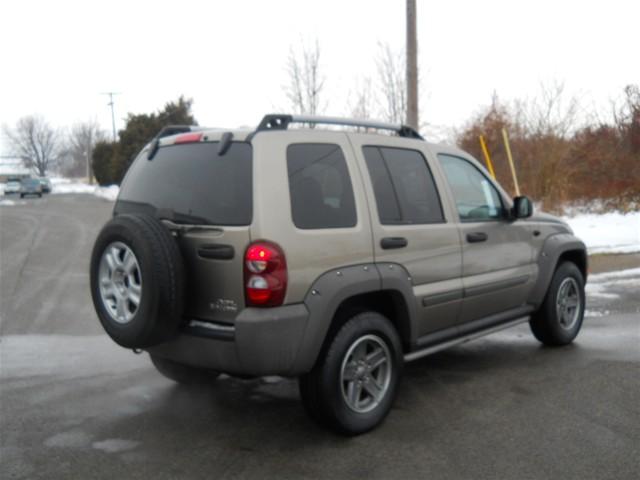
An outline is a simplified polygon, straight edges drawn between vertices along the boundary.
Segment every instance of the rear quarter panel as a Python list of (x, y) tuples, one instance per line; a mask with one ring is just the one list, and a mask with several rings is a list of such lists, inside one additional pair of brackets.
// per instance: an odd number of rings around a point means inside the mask
[[(272, 241), (280, 245), (285, 253), (288, 269), (288, 284), (285, 303), (302, 302), (307, 292), (315, 280), (327, 271), (344, 266), (372, 262), (373, 258), (370, 219), (366, 206), (361, 175), (356, 164), (351, 146), (345, 133), (327, 131), (290, 130), (286, 131), (259, 132), (252, 140), (254, 148), (254, 218), (250, 233), (252, 241), (263, 239)], [(288, 146), (297, 143), (324, 143), (340, 145), (350, 174), (356, 207), (357, 221), (355, 227), (305, 230), (295, 227), (292, 217), (286, 155)]]

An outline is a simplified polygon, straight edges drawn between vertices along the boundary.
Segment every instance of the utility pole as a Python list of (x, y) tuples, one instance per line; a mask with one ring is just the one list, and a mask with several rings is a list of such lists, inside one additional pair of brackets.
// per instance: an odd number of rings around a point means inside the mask
[(107, 92), (102, 94), (107, 95), (108, 95), (110, 100), (110, 101), (107, 105), (111, 107), (112, 120), (112, 124), (113, 140), (115, 143), (117, 141), (116, 132), (115, 122), (114, 105), (114, 98), (113, 100), (114, 95), (117, 95), (121, 93), (119, 92)]
[(417, 130), (419, 129), (418, 100), (418, 76), (417, 53), (416, 5), (416, 0), (406, 0), (406, 32), (407, 36), (406, 53), (407, 100), (407, 106), (406, 123)]

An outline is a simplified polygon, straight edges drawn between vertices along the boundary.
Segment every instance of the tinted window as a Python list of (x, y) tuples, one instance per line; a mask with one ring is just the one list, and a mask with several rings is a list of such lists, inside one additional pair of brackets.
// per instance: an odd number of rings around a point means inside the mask
[(503, 208), (500, 196), (495, 188), (484, 174), (468, 161), (458, 157), (442, 154), (438, 155), (453, 193), (461, 221), (473, 221), (503, 218)]
[(185, 223), (201, 223), (219, 225), (247, 225), (251, 223), (252, 213), (252, 149), (248, 143), (234, 143), (223, 156), (218, 156), (218, 142), (205, 142), (161, 147), (151, 161), (145, 153), (139, 156), (130, 168), (119, 195), (116, 213), (125, 213), (129, 211), (146, 211), (159, 217)]
[(353, 192), (349, 174), (343, 153), (339, 146), (330, 144), (293, 144), (287, 148), (287, 163), (292, 215), (294, 223), (298, 228), (305, 229), (337, 228), (352, 227), (356, 225), (357, 219)]
[(376, 199), (380, 222), (384, 224), (424, 224), (445, 222), (438, 193), (431, 173), (425, 159), (419, 151), (395, 148), (367, 146), (362, 148), (369, 172)]

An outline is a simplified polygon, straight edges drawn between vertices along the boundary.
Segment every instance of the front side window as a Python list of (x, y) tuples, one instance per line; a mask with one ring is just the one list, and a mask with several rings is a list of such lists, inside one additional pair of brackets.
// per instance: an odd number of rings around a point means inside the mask
[(424, 158), (420, 152), (413, 150), (387, 147), (365, 146), (363, 152), (374, 191), (380, 222), (385, 225), (443, 223), (444, 219), (439, 196), (433, 177)]
[(333, 144), (305, 144), (291, 144), (287, 150), (287, 164), (293, 223), (301, 229), (347, 228), (356, 226), (357, 217), (352, 186), (344, 155), (340, 146)]
[(496, 189), (484, 174), (470, 162), (459, 157), (445, 154), (437, 154), (453, 194), (460, 219), (468, 222), (490, 220), (504, 218), (504, 208), (499, 194)]

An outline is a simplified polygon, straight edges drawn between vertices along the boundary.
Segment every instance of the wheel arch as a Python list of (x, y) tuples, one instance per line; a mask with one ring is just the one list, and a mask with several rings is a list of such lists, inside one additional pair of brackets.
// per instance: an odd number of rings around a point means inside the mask
[(411, 332), (412, 332), (408, 306), (403, 294), (399, 291), (390, 289), (364, 293), (346, 298), (338, 307), (333, 317), (329, 328), (325, 337), (325, 344), (330, 337), (341, 327), (344, 322), (356, 314), (365, 311), (373, 311), (379, 313), (387, 318), (393, 325), (396, 329), (402, 342), (403, 351), (409, 351), (411, 343)]
[(539, 254), (537, 261), (539, 271), (537, 280), (529, 299), (529, 303), (533, 305), (537, 308), (541, 305), (547, 292), (554, 273), (560, 264), (564, 261), (569, 261), (575, 264), (580, 270), (586, 283), (588, 271), (588, 258), (585, 244), (579, 239), (573, 235), (566, 233), (549, 236), (545, 242)]
[(567, 261), (574, 263), (578, 267), (581, 272), (586, 283), (588, 272), (588, 258), (586, 250), (576, 249), (570, 249), (562, 252), (559, 257), (554, 270), (555, 271), (562, 262)]
[(415, 303), (409, 295), (413, 295), (409, 278), (402, 266), (392, 269), (380, 264), (366, 264), (331, 270), (323, 274), (315, 281), (305, 297), (304, 302), (309, 312), (309, 319), (296, 361), (297, 369), (303, 372), (311, 370), (327, 342), (346, 320), (358, 312), (369, 310), (376, 311), (389, 319), (397, 330), (402, 342), (403, 349), (408, 350), (414, 339)]

